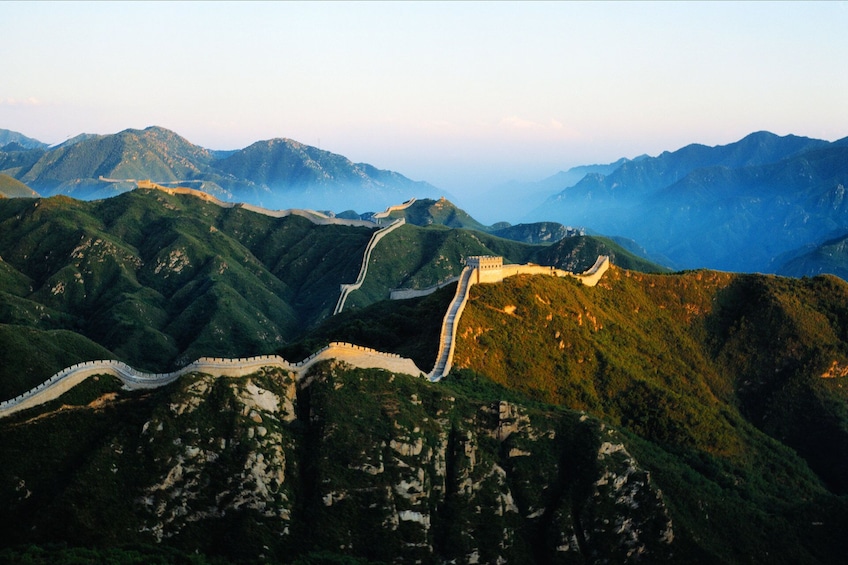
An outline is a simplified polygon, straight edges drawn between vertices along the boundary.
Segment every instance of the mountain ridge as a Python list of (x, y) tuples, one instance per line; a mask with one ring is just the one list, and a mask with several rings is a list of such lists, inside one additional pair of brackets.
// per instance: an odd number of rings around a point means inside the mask
[[(0, 449), (9, 464), (0, 471), (4, 513), (18, 517), (2, 541), (55, 542), (75, 537), (76, 543), (108, 547), (131, 541), (190, 549), (244, 563), (276, 558), (284, 563), (318, 550), (366, 561), (398, 558), (469, 563), (504, 558), (526, 563), (611, 561), (677, 563), (772, 563), (777, 562), (839, 563), (846, 543), (838, 533), (848, 508), (837, 492), (846, 486), (832, 443), (842, 444), (848, 432), (832, 419), (847, 399), (838, 387), (847, 357), (844, 331), (848, 286), (834, 277), (800, 280), (704, 271), (652, 276), (613, 267), (599, 286), (590, 289), (552, 277), (517, 277), (495, 285), (477, 285), (459, 327), (458, 370), (438, 385), (394, 373), (354, 369), (342, 363), (321, 363), (299, 382), (273, 368), (237, 378), (196, 374), (142, 397), (105, 378), (88, 381), (54, 404), (0, 421)], [(829, 442), (807, 441), (812, 449), (794, 451), (781, 441), (801, 442), (822, 415)], [(64, 487), (50, 492), (51, 471), (66, 468)], [(23, 457), (36, 436), (52, 448)], [(829, 315), (825, 327), (805, 321), (809, 316)], [(564, 363), (550, 372), (548, 360), (563, 354)], [(816, 347), (812, 363), (800, 364), (810, 346)], [(60, 524), (55, 508), (71, 508)], [(811, 391), (823, 394), (810, 412)], [(106, 513), (98, 506), (109, 498), (115, 502)], [(507, 332), (511, 339), (495, 339), (494, 332)], [(227, 544), (215, 541), (226, 528)], [(13, 489), (23, 479), (26, 492)], [(69, 469), (72, 457), (84, 462)], [(503, 355), (517, 347), (521, 355)]]
[(549, 200), (534, 214), (576, 225), (590, 225), (599, 232), (628, 237), (654, 254), (667, 257), (675, 268), (705, 267), (736, 271), (772, 271), (775, 257), (792, 249), (821, 241), (845, 225), (841, 212), (839, 195), (848, 181), (847, 161), (843, 144), (796, 136), (779, 136), (766, 132), (755, 132), (735, 143), (713, 147), (694, 144), (658, 156), (624, 163), (609, 175), (590, 174)]
[[(131, 189), (133, 185), (132, 179), (150, 179), (157, 183), (178, 182), (187, 183), (225, 200), (241, 200), (270, 208), (287, 201), (286, 207), (301, 207), (304, 202), (311, 201), (310, 208), (321, 209), (325, 203), (333, 202), (340, 209), (366, 206), (381, 209), (390, 204), (418, 195), (435, 195), (439, 190), (426, 183), (412, 181), (397, 173), (381, 170), (366, 164), (355, 164), (344, 157), (284, 138), (260, 141), (240, 150), (223, 152), (206, 149), (193, 144), (172, 131), (155, 125), (142, 130), (129, 129), (110, 135), (82, 135), (55, 147), (43, 147), (29, 151), (0, 153), (0, 170), (28, 184), (43, 195), (66, 194), (85, 199), (103, 198)], [(103, 178), (118, 180), (113, 183), (104, 183)]]

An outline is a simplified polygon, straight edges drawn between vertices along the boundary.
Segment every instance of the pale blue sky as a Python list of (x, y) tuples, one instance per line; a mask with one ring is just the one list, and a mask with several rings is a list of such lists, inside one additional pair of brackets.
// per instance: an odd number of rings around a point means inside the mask
[(514, 179), (539, 180), (571, 166), (673, 150), (691, 142), (724, 145), (758, 129), (834, 140), (848, 135), (848, 6), (845, 2), (661, 3), (452, 3), (248, 3), (138, 3), (0, 2), (4, 33), (0, 51), (0, 125), (54, 144), (81, 132), (104, 133), (156, 125), (172, 129), (194, 143), (214, 149), (236, 149), (261, 139), (288, 137), (458, 192)]

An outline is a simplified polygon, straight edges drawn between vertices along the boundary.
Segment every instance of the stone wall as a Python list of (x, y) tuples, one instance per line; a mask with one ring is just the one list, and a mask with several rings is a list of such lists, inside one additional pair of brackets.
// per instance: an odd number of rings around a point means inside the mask
[[(54, 400), (89, 377), (104, 374), (115, 376), (129, 389), (155, 388), (169, 384), (184, 375), (197, 372), (207, 373), (219, 376), (240, 377), (255, 373), (265, 367), (279, 368), (295, 373), (297, 379), (302, 378), (311, 365), (323, 360), (338, 359), (360, 368), (375, 368), (417, 376), (425, 376), (424, 372), (410, 359), (360, 346), (341, 342), (334, 342), (300, 362), (292, 363), (279, 356), (269, 355), (237, 359), (203, 357), (177, 371), (157, 374), (141, 372), (120, 361), (108, 360), (83, 362), (63, 369), (30, 391), (0, 403), (0, 418)], [(478, 269), (468, 266), (461, 273), (454, 297), (444, 318), (440, 335), (440, 347), (434, 367), (426, 376), (432, 381), (438, 381), (451, 371), (457, 325), (467, 301), (469, 288), (477, 282)], [(595, 286), (609, 267), (609, 256), (600, 256), (590, 269), (579, 275), (539, 265), (510, 265), (488, 271), (500, 281), (505, 277), (521, 274), (539, 274), (576, 277), (586, 286)], [(381, 231), (386, 232), (404, 222), (401, 220)]]
[(424, 372), (418, 368), (412, 360), (401, 356), (343, 342), (333, 342), (300, 362), (292, 363), (279, 356), (268, 355), (237, 359), (203, 357), (176, 371), (168, 373), (143, 373), (122, 362), (113, 360), (88, 361), (65, 368), (40, 385), (16, 397), (0, 403), (0, 418), (54, 400), (93, 375), (111, 375), (121, 380), (125, 387), (132, 390), (155, 388), (167, 385), (185, 375), (193, 373), (208, 373), (216, 376), (243, 377), (255, 373), (265, 367), (279, 368), (294, 373), (297, 379), (302, 379), (312, 365), (323, 360), (336, 359), (359, 368), (374, 368), (416, 376), (423, 376)]
[(387, 207), (385, 211), (373, 214), (372, 218), (378, 221), (382, 219), (388, 218), (391, 213), (397, 211), (403, 210), (410, 207), (416, 200), (414, 197), (401, 204)]
[(364, 227), (374, 227), (376, 223), (364, 220), (346, 219), (331, 217), (313, 210), (301, 209), (272, 210), (245, 203), (225, 202), (205, 192), (185, 187), (175, 187), (171, 188), (162, 186), (147, 180), (141, 180), (136, 183), (138, 189), (153, 189), (162, 191), (172, 195), (188, 195), (196, 197), (224, 208), (241, 208), (252, 212), (271, 217), (278, 218), (294, 215), (303, 217), (318, 225), (344, 225)]
[(387, 234), (397, 228), (405, 224), (405, 219), (402, 218), (387, 226), (376, 231), (372, 236), (365, 250), (362, 263), (359, 274), (355, 282), (350, 284), (342, 284), (340, 297), (334, 310), (333, 315), (340, 313), (343, 309), (346, 300), (349, 293), (360, 288), (364, 281), (366, 276), (371, 254), (377, 243)]

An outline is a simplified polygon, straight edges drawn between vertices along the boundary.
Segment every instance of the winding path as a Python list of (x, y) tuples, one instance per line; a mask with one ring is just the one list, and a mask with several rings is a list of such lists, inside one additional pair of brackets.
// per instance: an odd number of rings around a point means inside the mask
[[(126, 179), (135, 181), (138, 189), (145, 190), (158, 190), (173, 195), (190, 195), (224, 208), (241, 208), (259, 214), (276, 218), (280, 218), (295, 215), (303, 217), (318, 225), (343, 225), (373, 228), (376, 224), (370, 221), (364, 220), (345, 219), (328, 216), (315, 210), (300, 209), (273, 210), (250, 204), (224, 201), (203, 191), (184, 187), (178, 187), (170, 188), (145, 180), (136, 181), (132, 179)], [(100, 179), (109, 182), (116, 182), (115, 179), (104, 179)]]
[(472, 284), (472, 277), (477, 269), (465, 267), (460, 275), (456, 292), (449, 306), (443, 321), (440, 337), (440, 345), (437, 360), (432, 370), (428, 375), (429, 380), (436, 382), (449, 373), (452, 366), (457, 323), (467, 302), (468, 296), (468, 290)]
[(389, 217), (392, 212), (403, 210), (410, 207), (416, 200), (414, 197), (401, 204), (387, 207), (385, 211), (373, 214), (372, 218), (379, 220), (385, 218)]
[(357, 278), (354, 283), (341, 285), (341, 293), (338, 301), (333, 313), (335, 315), (341, 312), (348, 296), (351, 292), (360, 288), (364, 282), (367, 272), (371, 254), (374, 248), (380, 239), (395, 229), (405, 224), (405, 219), (402, 218), (395, 221), (391, 224), (374, 232), (365, 250), (361, 267)]

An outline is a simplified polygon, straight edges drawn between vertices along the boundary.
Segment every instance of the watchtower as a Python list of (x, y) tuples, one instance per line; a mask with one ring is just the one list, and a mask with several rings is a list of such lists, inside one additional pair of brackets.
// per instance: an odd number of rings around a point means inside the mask
[(470, 256), (466, 258), (466, 266), (476, 269), (476, 283), (487, 282), (500, 282), (503, 278), (502, 270), (503, 266), (503, 258), (499, 256)]

